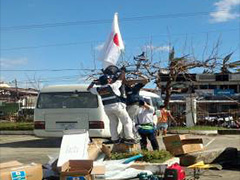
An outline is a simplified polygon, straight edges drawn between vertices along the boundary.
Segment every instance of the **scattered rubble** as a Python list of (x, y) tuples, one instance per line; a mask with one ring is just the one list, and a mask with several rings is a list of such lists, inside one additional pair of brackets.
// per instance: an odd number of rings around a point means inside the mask
[[(1, 169), (0, 179), (9, 180), (15, 180), (14, 177), (30, 180), (59, 180), (85, 179), (89, 180), (106, 179), (128, 179), (132, 178), (139, 179), (163, 179), (163, 177), (169, 175), (167, 172), (174, 172), (179, 177), (185, 174), (184, 169), (179, 166), (191, 166), (186, 169), (193, 171), (193, 177), (200, 177), (200, 170), (205, 169), (214, 168), (220, 170), (230, 165), (237, 166), (238, 152), (237, 148), (232, 148), (209, 150), (204, 149), (202, 139), (196, 138), (191, 138), (191, 136), (180, 135), (166, 136), (163, 139), (165, 146), (168, 151), (162, 150), (158, 152), (150, 151), (141, 151), (140, 146), (136, 145), (116, 144), (118, 145), (106, 145), (102, 143), (102, 140), (96, 139), (90, 142), (86, 131), (81, 133), (73, 132), (63, 136), (60, 152), (60, 154), (53, 158), (46, 164), (42, 165), (33, 163), (29, 164), (23, 164), (16, 161), (12, 161), (4, 163), (0, 163), (0, 171)], [(162, 158), (162, 162), (157, 163), (153, 160), (158, 160)], [(177, 157), (170, 156), (170, 151), (172, 155), (177, 156)], [(59, 159), (61, 159), (61, 165), (59, 165)]]

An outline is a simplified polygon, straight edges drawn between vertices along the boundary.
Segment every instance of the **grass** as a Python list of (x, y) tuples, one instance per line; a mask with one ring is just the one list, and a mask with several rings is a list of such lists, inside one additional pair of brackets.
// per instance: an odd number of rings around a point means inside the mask
[(224, 130), (228, 128), (213, 126), (194, 126), (192, 127), (170, 127), (169, 130)]
[(34, 127), (33, 122), (1, 122), (0, 125), (0, 130), (33, 130)]
[(137, 155), (141, 153), (144, 156), (136, 161), (141, 161), (153, 163), (162, 163), (169, 159), (173, 157), (168, 151), (164, 150), (159, 150), (161, 151), (137, 151), (126, 153), (111, 153), (110, 158), (111, 160), (115, 160), (127, 158)]

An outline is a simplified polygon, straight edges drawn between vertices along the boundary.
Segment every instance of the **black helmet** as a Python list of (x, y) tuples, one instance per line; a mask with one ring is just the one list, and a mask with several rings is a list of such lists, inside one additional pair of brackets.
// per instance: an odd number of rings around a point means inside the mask
[(118, 71), (119, 72), (120, 71), (118, 67), (113, 65), (111, 65), (107, 67), (103, 72), (104, 74), (111, 75), (116, 75)]
[(108, 79), (112, 78), (108, 75), (102, 75), (101, 77), (100, 75), (99, 81), (101, 85), (104, 85), (108, 84)]

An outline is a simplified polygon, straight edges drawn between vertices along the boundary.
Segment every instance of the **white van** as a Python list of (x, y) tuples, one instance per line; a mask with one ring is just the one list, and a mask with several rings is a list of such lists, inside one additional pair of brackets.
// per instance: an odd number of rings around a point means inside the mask
[(85, 129), (89, 130), (90, 137), (110, 137), (109, 120), (104, 111), (100, 96), (94, 95), (87, 91), (87, 85), (56, 85), (52, 86), (49, 86), (42, 89), (39, 94), (36, 106), (34, 113), (34, 135), (42, 137), (61, 137), (63, 134), (63, 130), (74, 129)]
[[(41, 137), (61, 137), (64, 130), (75, 129), (85, 129), (89, 130), (90, 137), (102, 137), (104, 138), (111, 137), (110, 133), (109, 120), (107, 116), (104, 111), (103, 105), (100, 96), (94, 95), (87, 91), (88, 85), (81, 85), (59, 85), (49, 86), (42, 89), (39, 94), (37, 101), (36, 107), (34, 111), (34, 135)], [(140, 91), (140, 95), (150, 100), (150, 105), (157, 107), (157, 102), (161, 102), (160, 97), (156, 94), (145, 91)]]

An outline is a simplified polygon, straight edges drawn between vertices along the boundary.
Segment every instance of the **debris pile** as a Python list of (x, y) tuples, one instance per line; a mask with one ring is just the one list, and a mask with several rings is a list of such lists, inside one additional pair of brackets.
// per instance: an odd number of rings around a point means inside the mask
[[(48, 163), (44, 165), (33, 163), (27, 164), (23, 164), (17, 161), (13, 161), (2, 163), (0, 163), (0, 179), (7, 180), (16, 180), (20, 179), (25, 180), (80, 180), (85, 179), (89, 180), (108, 179), (129, 179), (133, 178), (143, 180), (167, 179), (171, 180), (178, 179), (182, 180), (186, 177), (185, 170), (192, 171), (194, 178), (199, 178), (201, 171), (212, 168), (214, 169), (221, 170), (227, 164), (234, 159), (237, 151), (233, 148), (227, 148), (227, 150), (218, 151), (217, 155), (211, 152), (211, 158), (204, 159), (204, 156), (194, 156), (208, 153), (209, 151), (204, 150), (202, 139), (196, 138), (189, 138), (184, 135), (163, 136), (163, 141), (167, 150), (153, 151), (141, 151), (138, 145), (123, 144), (105, 145), (102, 140), (93, 139), (90, 143), (88, 132), (84, 131), (69, 130), (65, 132), (62, 141), (59, 156), (51, 159)], [(182, 165), (189, 167), (183, 169)]]

